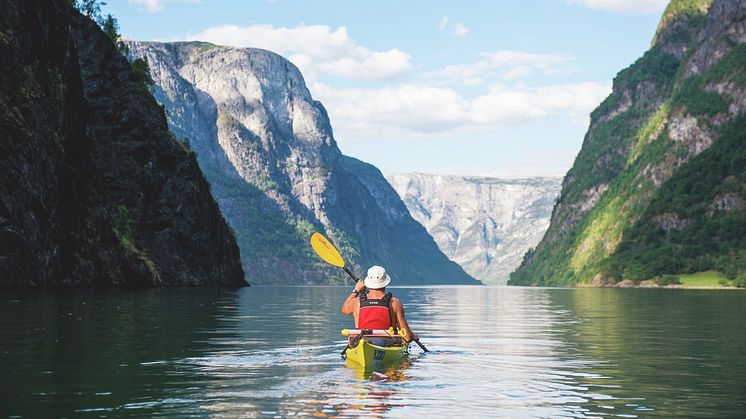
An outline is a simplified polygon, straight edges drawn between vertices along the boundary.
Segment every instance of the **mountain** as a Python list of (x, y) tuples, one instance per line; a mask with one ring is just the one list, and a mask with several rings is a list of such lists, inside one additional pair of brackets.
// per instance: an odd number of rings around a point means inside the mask
[(47, 286), (143, 287), (187, 285), (246, 285), (237, 247), (194, 157), (170, 135), (164, 113), (122, 55), (98, 26), (62, 1), (40, 0), (1, 0), (0, 11), (0, 133), (0, 285), (8, 287)]
[(746, 283), (746, 120), (746, 0), (674, 0), (666, 8), (649, 51), (614, 79), (613, 92), (591, 115), (591, 124), (575, 162), (563, 181), (562, 191), (553, 212), (549, 229), (537, 248), (511, 277), (511, 284), (566, 285), (581, 283), (608, 284), (626, 279), (638, 281), (660, 275), (715, 270)]
[(398, 283), (478, 283), (457, 265), (447, 259), (421, 225), (412, 219), (401, 200), (375, 167), (342, 154), (336, 145), (328, 116), (322, 104), (312, 98), (298, 69), (283, 57), (265, 50), (229, 48), (200, 42), (177, 43), (129, 42), (132, 57), (146, 57), (155, 83), (154, 96), (165, 106), (171, 130), (194, 150), (225, 216), (236, 232), (244, 266), (252, 282), (293, 284), (334, 282), (344, 277), (342, 272), (325, 264), (311, 251), (308, 240), (313, 229), (325, 232), (340, 248), (349, 265), (357, 271), (374, 264), (384, 265)]
[(445, 254), (465, 269), (469, 274), (485, 283), (505, 284), (510, 274), (520, 263), (525, 252), (538, 244), (547, 228), (555, 198), (559, 194), (561, 179), (556, 178), (505, 179), (482, 177), (430, 175), (417, 173), (391, 175), (386, 178), (403, 200), (413, 217), (425, 227)]

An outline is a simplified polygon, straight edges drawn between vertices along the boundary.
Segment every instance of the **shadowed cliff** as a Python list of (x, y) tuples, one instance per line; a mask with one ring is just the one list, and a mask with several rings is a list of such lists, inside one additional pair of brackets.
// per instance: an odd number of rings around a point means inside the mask
[(50, 286), (143, 287), (189, 285), (245, 285), (238, 249), (194, 157), (169, 132), (164, 113), (107, 36), (90, 20), (60, 1), (1, 0), (0, 25), (0, 149), (0, 286)]

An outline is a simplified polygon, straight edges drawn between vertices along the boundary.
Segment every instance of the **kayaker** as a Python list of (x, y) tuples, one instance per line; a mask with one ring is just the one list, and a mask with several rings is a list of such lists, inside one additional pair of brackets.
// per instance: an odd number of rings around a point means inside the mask
[[(344, 315), (353, 315), (357, 329), (386, 329), (390, 327), (406, 331), (404, 339), (409, 342), (417, 339), (417, 335), (411, 330), (405, 318), (404, 307), (398, 298), (393, 297), (391, 292), (385, 292), (385, 287), (390, 283), (391, 279), (382, 266), (372, 266), (368, 271), (365, 280), (357, 282), (354, 289), (343, 304), (341, 310)], [(367, 286), (368, 292), (364, 292)]]

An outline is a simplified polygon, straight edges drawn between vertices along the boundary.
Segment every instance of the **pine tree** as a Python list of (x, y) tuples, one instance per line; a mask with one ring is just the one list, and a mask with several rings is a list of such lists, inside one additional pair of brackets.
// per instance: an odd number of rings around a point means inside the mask
[(104, 18), (101, 24), (101, 27), (104, 32), (111, 40), (115, 44), (117, 48), (122, 54), (126, 56), (129, 52), (129, 48), (121, 39), (121, 35), (119, 32), (120, 27), (117, 19), (112, 16), (111, 14), (107, 14), (106, 18)]
[(97, 23), (101, 24), (103, 21), (101, 13), (101, 7), (107, 4), (105, 1), (99, 0), (73, 0), (72, 5), (81, 12), (81, 13), (97, 22)]
[(135, 59), (132, 63), (132, 67), (138, 81), (142, 83), (148, 87), (154, 84), (154, 82), (150, 75), (150, 70), (149, 63), (146, 57)]
[(120, 28), (117, 19), (112, 16), (111, 14), (107, 14), (106, 18), (102, 22), (101, 28), (112, 41), (114, 44), (118, 41), (120, 37), (119, 30)]

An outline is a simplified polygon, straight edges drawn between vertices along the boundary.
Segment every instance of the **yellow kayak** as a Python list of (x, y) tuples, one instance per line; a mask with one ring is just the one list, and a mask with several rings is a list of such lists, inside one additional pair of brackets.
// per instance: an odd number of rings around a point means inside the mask
[[(385, 335), (381, 333), (367, 334), (362, 338), (352, 339), (351, 346), (348, 346), (344, 353), (346, 359), (366, 369), (377, 369), (391, 364), (401, 360), (407, 356), (408, 352), (408, 345), (398, 336), (388, 331)], [(380, 346), (385, 341), (392, 342), (392, 340), (399, 343), (394, 345)], [(343, 335), (354, 336), (356, 335), (346, 329), (342, 331)]]

